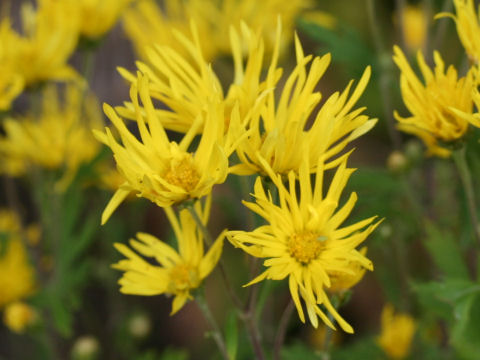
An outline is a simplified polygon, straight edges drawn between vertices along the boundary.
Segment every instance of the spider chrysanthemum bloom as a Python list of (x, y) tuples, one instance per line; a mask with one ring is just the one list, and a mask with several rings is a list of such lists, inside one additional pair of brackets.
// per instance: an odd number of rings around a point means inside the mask
[[(221, 256), (225, 232), (221, 233), (205, 254), (204, 252), (203, 235), (196, 225), (188, 210), (184, 209), (180, 211), (179, 218), (177, 218), (172, 208), (164, 208), (174, 231), (178, 244), (177, 250), (151, 235), (144, 233), (137, 234), (137, 240), (130, 240), (130, 246), (138, 252), (140, 256), (125, 245), (116, 243), (115, 248), (128, 258), (121, 260), (112, 267), (125, 272), (123, 276), (119, 281), (121, 293), (147, 296), (163, 294), (174, 296), (171, 313), (172, 315), (182, 308), (186, 301), (192, 298), (191, 291), (199, 287), (204, 279), (211, 273)], [(194, 205), (203, 223), (207, 224), (210, 208), (211, 197), (207, 197), (206, 204), (203, 212), (199, 201)], [(152, 259), (147, 261), (142, 256)], [(155, 260), (158, 264), (154, 264), (151, 260)]]
[(291, 41), (296, 18), (313, 3), (309, 0), (293, 0), (289, 1), (279, 0), (226, 0), (222, 1), (212, 0), (189, 0), (185, 1), (167, 0), (162, 10), (154, 0), (140, 0), (133, 8), (128, 10), (124, 17), (125, 31), (132, 41), (138, 54), (144, 59), (148, 59), (146, 48), (155, 45), (168, 45), (183, 55), (187, 54), (184, 49), (175, 39), (172, 35), (172, 29), (187, 35), (189, 30), (191, 19), (197, 24), (201, 38), (210, 40), (202, 42), (202, 50), (208, 62), (220, 54), (228, 54), (230, 50), (229, 28), (233, 25), (238, 32), (243, 22), (256, 31), (261, 31), (265, 39), (266, 51), (270, 54), (276, 46), (276, 34), (275, 30), (278, 16), (280, 16), (287, 33), (282, 39), (282, 48)]
[[(85, 89), (77, 84), (69, 84), (66, 89), (64, 97), (59, 96), (57, 87), (53, 86), (46, 87), (42, 94), (42, 106), (39, 114), (31, 114), (19, 119), (6, 119), (4, 123), (5, 136), (0, 139), (0, 157), (3, 162), (0, 171), (5, 172), (12, 176), (19, 176), (25, 174), (30, 166), (36, 166), (52, 170), (63, 169), (65, 174), (58, 184), (61, 190), (70, 183), (81, 164), (92, 160), (98, 153), (100, 146), (91, 133), (92, 128), (101, 129), (103, 122), (97, 100), (90, 94), (85, 94)], [(18, 167), (7, 165), (11, 163), (18, 164)]]
[(97, 39), (101, 37), (111, 29), (116, 23), (121, 14), (125, 9), (133, 0), (81, 0), (77, 2), (80, 18), (80, 34), (90, 39)]
[(32, 86), (43, 81), (72, 79), (79, 76), (67, 62), (76, 47), (78, 38), (78, 20), (76, 16), (71, 16), (73, 0), (58, 1), (54, 0), (37, 0), (36, 10), (30, 3), (22, 5), (22, 34), (17, 33), (12, 27), (8, 17), (1, 20), (0, 29), (0, 68), (7, 68), (12, 74), (20, 75), (26, 86)]
[[(136, 120), (140, 135), (139, 140), (134, 136), (113, 108), (105, 104), (104, 109), (106, 114), (110, 119), (120, 135), (121, 143), (117, 142), (108, 127), (106, 133), (95, 132), (98, 139), (112, 149), (119, 173), (126, 180), (111, 199), (102, 216), (102, 223), (106, 222), (112, 213), (131, 191), (139, 196), (147, 198), (161, 207), (167, 207), (191, 199), (198, 199), (210, 193), (214, 185), (225, 182), (228, 172), (228, 157), (233, 151), (231, 144), (224, 142), (223, 104), (215, 101), (210, 102), (207, 108), (199, 114), (189, 130), (183, 137), (180, 142), (170, 141), (152, 102), (147, 77), (139, 73), (137, 81), (131, 85), (130, 97), (135, 110)], [(203, 126), (204, 130), (195, 149), (191, 149), (193, 140)]]
[(436, 18), (449, 17), (455, 21), (458, 36), (463, 46), (471, 60), (476, 63), (480, 60), (480, 29), (479, 16), (475, 9), (475, 4), (474, 0), (453, 0), (455, 8), (456, 15), (449, 13), (441, 13), (437, 14)]
[(296, 174), (292, 170), (288, 175), (288, 186), (283, 184), (281, 176), (274, 173), (267, 163), (264, 165), (270, 178), (278, 189), (279, 204), (273, 203), (272, 194), (266, 194), (259, 176), (256, 181), (254, 191), (256, 203), (243, 203), (251, 210), (263, 217), (268, 223), (251, 232), (239, 231), (231, 231), (226, 234), (234, 246), (239, 247), (252, 256), (266, 259), (263, 264), (267, 269), (247, 285), (250, 285), (266, 279), (281, 280), (288, 278), (290, 291), (300, 318), (304, 323), (305, 317), (300, 298), (302, 298), (310, 321), (314, 327), (318, 327), (318, 316), (330, 327), (335, 328), (325, 312), (330, 313), (344, 331), (352, 333), (353, 329), (338, 313), (332, 304), (327, 293), (332, 283), (332, 278), (340, 273), (355, 275), (354, 265), (373, 271), (373, 265), (357, 248), (377, 226), (378, 222), (374, 223), (375, 216), (348, 226), (340, 227), (352, 210), (357, 199), (356, 193), (352, 194), (343, 206), (337, 209), (340, 196), (353, 170), (346, 167), (346, 156), (344, 156), (333, 178), (326, 194), (323, 193), (324, 169), (322, 161), (318, 161), (313, 189), (310, 178), (310, 166), (307, 155), (299, 170), (299, 193), (296, 189)]
[(394, 314), (394, 307), (390, 304), (386, 304), (381, 315), (381, 334), (377, 339), (377, 343), (388, 356), (389, 358), (398, 360), (406, 358), (408, 356), (416, 328), (416, 324), (414, 319), (410, 315), (401, 313)]
[(405, 56), (399, 47), (395, 46), (393, 59), (401, 71), (400, 82), (401, 93), (405, 104), (412, 116), (406, 118), (402, 117), (396, 112), (394, 114), (399, 123), (398, 128), (402, 131), (418, 136), (427, 145), (427, 154), (443, 157), (450, 156), (451, 151), (444, 147), (444, 143), (452, 143), (462, 138), (468, 129), (470, 123), (478, 127), (480, 122), (466, 120), (465, 116), (460, 116), (458, 112), (472, 114), (473, 108), (472, 93), (474, 89), (474, 83), (473, 70), (469, 71), (465, 77), (459, 78), (454, 67), (450, 65), (446, 70), (443, 60), (438, 52), (434, 53), (435, 68), (432, 72), (419, 51), (417, 59), (425, 83), (421, 82), (409, 64)]
[[(326, 164), (327, 169), (338, 165), (338, 156), (350, 142), (367, 132), (375, 125), (377, 119), (371, 119), (362, 113), (365, 108), (352, 109), (365, 89), (371, 74), (370, 67), (367, 67), (356, 88), (350, 93), (353, 84), (352, 80), (342, 93), (337, 92), (330, 96), (318, 110), (322, 95), (316, 88), (330, 62), (330, 54), (320, 57), (305, 56), (299, 39), (295, 35), (295, 45), (297, 65), (288, 77), (282, 90), (269, 92), (265, 96), (265, 105), (252, 110), (252, 115), (247, 128), (251, 133), (244, 141), (240, 142), (236, 150), (241, 164), (232, 167), (232, 172), (241, 175), (257, 173), (266, 174), (266, 169), (263, 164), (265, 160), (275, 173), (286, 175), (291, 170), (297, 171), (308, 149), (313, 173), (317, 164), (317, 159), (321, 158)], [(273, 89), (278, 81), (278, 73), (275, 67), (275, 62), (271, 63), (265, 83), (266, 89)]]
[[(242, 137), (242, 130), (249, 120), (252, 114), (263, 105), (266, 92), (271, 91), (280, 77), (281, 70), (276, 67), (278, 56), (278, 45), (271, 58), (269, 89), (266, 82), (261, 80), (261, 74), (265, 60), (265, 45), (260, 33), (253, 31), (243, 23), (239, 32), (230, 26), (230, 36), (232, 49), (234, 78), (225, 96), (219, 79), (212, 70), (202, 51), (202, 43), (198, 27), (195, 23), (191, 23), (190, 32), (188, 37), (179, 32), (173, 32), (174, 37), (189, 56), (185, 57), (175, 49), (168, 46), (159, 45), (148, 49), (149, 65), (137, 61), (137, 66), (140, 72), (148, 76), (151, 97), (161, 102), (165, 106), (155, 110), (163, 125), (167, 129), (183, 133), (187, 133), (200, 114), (206, 110), (210, 102), (215, 101), (225, 104), (223, 118), (225, 132), (234, 134), (237, 141)], [(127, 118), (135, 119), (135, 110), (132, 103), (126, 102), (123, 107), (116, 108), (119, 114)], [(132, 83), (136, 82), (137, 77), (124, 69), (119, 69), (123, 77)], [(281, 26), (278, 22), (277, 27), (277, 40), (280, 40)], [(199, 133), (203, 130), (203, 126), (198, 129)], [(243, 58), (246, 51), (246, 59)]]

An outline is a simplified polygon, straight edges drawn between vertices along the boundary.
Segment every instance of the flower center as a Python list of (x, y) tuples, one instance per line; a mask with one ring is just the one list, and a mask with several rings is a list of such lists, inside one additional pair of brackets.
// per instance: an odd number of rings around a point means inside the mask
[(308, 264), (312, 260), (318, 258), (325, 246), (325, 242), (328, 238), (324, 236), (321, 236), (317, 233), (306, 231), (305, 232), (295, 233), (291, 235), (287, 242), (287, 250), (290, 255), (299, 262), (303, 264)]
[(192, 191), (196, 186), (200, 180), (200, 176), (194, 166), (193, 161), (191, 157), (187, 157), (179, 161), (172, 161), (168, 170), (164, 177), (167, 182), (178, 187), (182, 188), (188, 192)]
[(174, 294), (183, 291), (198, 287), (200, 282), (197, 273), (195, 269), (187, 265), (179, 264), (171, 269), (169, 275), (170, 275), (169, 292)]

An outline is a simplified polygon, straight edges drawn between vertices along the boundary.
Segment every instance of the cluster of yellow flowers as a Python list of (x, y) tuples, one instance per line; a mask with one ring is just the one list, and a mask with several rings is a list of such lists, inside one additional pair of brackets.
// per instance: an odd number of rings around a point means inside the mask
[(417, 136), (427, 145), (427, 154), (443, 157), (449, 157), (453, 148), (466, 134), (470, 125), (480, 128), (480, 96), (478, 92), (478, 86), (480, 82), (478, 62), (480, 54), (480, 23), (475, 9), (473, 0), (454, 0), (456, 15), (445, 13), (437, 14), (437, 18), (450, 17), (455, 20), (459, 37), (471, 61), (471, 66), (467, 73), (464, 77), (458, 77), (456, 69), (452, 66), (446, 68), (440, 54), (435, 51), (433, 58), (435, 65), (433, 70), (429, 67), (423, 55), (418, 51), (417, 60), (425, 83), (419, 80), (399, 46), (394, 48), (394, 60), (401, 72), (400, 85), (403, 99), (407, 108), (412, 115), (406, 119), (395, 112), (395, 117), (399, 123), (398, 128), (403, 131)]
[[(373, 270), (373, 265), (366, 256), (366, 248), (357, 249), (379, 223), (372, 217), (351, 225), (341, 227), (354, 207), (357, 197), (354, 192), (342, 206), (338, 203), (353, 169), (346, 167), (349, 154), (345, 149), (349, 143), (371, 129), (376, 121), (363, 114), (364, 108), (354, 108), (370, 77), (370, 68), (366, 69), (357, 86), (352, 90), (352, 81), (344, 91), (333, 93), (321, 106), (322, 94), (316, 89), (329, 64), (330, 56), (305, 56), (299, 39), (295, 36), (296, 66), (284, 80), (283, 89), (279, 86), (283, 70), (278, 64), (283, 41), (281, 25), (277, 23), (272, 50), (268, 56), (269, 36), (244, 22), (228, 27), (233, 64), (233, 80), (225, 93), (203, 50), (201, 27), (193, 20), (187, 30), (167, 30), (176, 45), (158, 43), (144, 51), (148, 63), (138, 62), (136, 75), (120, 68), (121, 75), (130, 82), (130, 101), (115, 109), (105, 104), (104, 110), (118, 131), (119, 139), (107, 128), (105, 132), (95, 131), (95, 136), (112, 150), (120, 173), (125, 180), (106, 207), (102, 217), (103, 224), (129, 193), (148, 199), (164, 209), (176, 235), (179, 251), (150, 235), (141, 233), (129, 244), (142, 255), (156, 260), (158, 265), (153, 265), (124, 245), (116, 244), (117, 249), (127, 257), (114, 266), (125, 273), (120, 281), (122, 292), (141, 295), (168, 294), (175, 296), (171, 313), (179, 310), (220, 259), (224, 235), (236, 247), (257, 258), (264, 258), (265, 271), (247, 285), (267, 279), (287, 281), (301, 321), (305, 321), (304, 308), (313, 326), (318, 326), (318, 318), (334, 329), (333, 318), (345, 332), (354, 332), (352, 328), (339, 314), (330, 300), (334, 293), (342, 293), (360, 280), (366, 270)], [(265, 219), (266, 224), (252, 231), (224, 231), (214, 243), (209, 242), (205, 230), (210, 210), (212, 186), (224, 182), (230, 173), (241, 175), (258, 175), (254, 189), (255, 203), (244, 202), (247, 207)], [(138, 138), (126, 125), (127, 120), (134, 120), (138, 129)], [(174, 141), (167, 130), (183, 133), (179, 141)], [(328, 182), (325, 175), (329, 169), (336, 169), (332, 180)], [(204, 239), (209, 247), (205, 255), (202, 243)], [(268, 181), (275, 189), (265, 190)], [(231, 6), (236, 1), (224, 1)]]
[(13, 28), (11, 19), (7, 16), (0, 20), (0, 86), (0, 110), (8, 110), (13, 100), (25, 89), (50, 80), (69, 80), (81, 78), (67, 62), (76, 48), (80, 35), (94, 41), (99, 39), (114, 25), (123, 10), (132, 0), (113, 0), (109, 1), (101, 0), (36, 0), (35, 8), (30, 2), (23, 4), (21, 9), (22, 31), (18, 32)]
[(0, 310), (4, 310), (4, 321), (7, 326), (14, 331), (21, 332), (32, 322), (35, 316), (35, 311), (28, 305), (22, 302), (24, 299), (33, 294), (35, 290), (35, 277), (34, 270), (29, 261), (22, 237), (28, 238), (28, 231), (23, 232), (18, 216), (14, 213), (8, 210), (0, 209), (0, 216)]
[[(183, 56), (188, 57), (189, 55), (185, 48), (171, 34), (172, 28), (188, 36), (191, 21), (195, 22), (200, 38), (209, 40), (202, 42), (202, 52), (206, 61), (210, 61), (219, 55), (230, 53), (230, 41), (227, 29), (232, 25), (238, 30), (242, 21), (246, 22), (252, 29), (261, 31), (264, 37), (265, 45), (268, 54), (272, 51), (276, 43), (275, 32), (277, 15), (281, 17), (285, 29), (293, 29), (295, 20), (302, 11), (312, 6), (312, 0), (265, 0), (261, 1), (253, 0), (190, 0), (186, 1), (166, 0), (162, 9), (155, 0), (138, 0), (134, 7), (127, 10), (124, 17), (125, 31), (132, 41), (139, 56), (144, 59), (149, 59), (147, 47), (157, 44), (167, 45)], [(293, 32), (289, 32), (282, 37), (282, 47), (290, 43)]]
[(66, 87), (64, 100), (59, 96), (57, 88), (52, 85), (45, 88), (43, 92), (41, 111), (39, 115), (33, 112), (29, 115), (22, 118), (7, 118), (4, 122), (5, 136), (0, 138), (0, 156), (2, 163), (0, 171), (13, 176), (21, 176), (26, 174), (31, 166), (37, 166), (49, 169), (64, 169), (63, 176), (58, 185), (61, 190), (66, 187), (75, 175), (80, 165), (92, 159), (98, 152), (100, 147), (91, 134), (91, 128), (102, 128), (103, 122), (96, 99), (76, 84), (70, 84)]

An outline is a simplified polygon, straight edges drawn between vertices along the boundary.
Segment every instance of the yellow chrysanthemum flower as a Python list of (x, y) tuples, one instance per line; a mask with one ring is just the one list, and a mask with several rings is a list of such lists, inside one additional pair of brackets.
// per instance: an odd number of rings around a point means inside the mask
[[(200, 35), (195, 25), (191, 27), (192, 41), (179, 33), (175, 34), (177, 40), (188, 50), (193, 61), (189, 63), (174, 50), (166, 46), (158, 46), (149, 51), (149, 65), (140, 62), (136, 66), (150, 78), (149, 90), (153, 97), (165, 104), (166, 109), (157, 110), (157, 114), (165, 128), (186, 133), (212, 98), (225, 104), (224, 127), (237, 135), (237, 155), (242, 163), (232, 167), (231, 172), (243, 175), (257, 172), (266, 173), (257, 157), (257, 152), (269, 162), (274, 171), (284, 174), (291, 170), (297, 170), (303, 157), (303, 149), (309, 147), (311, 162), (316, 167), (316, 159), (323, 157), (330, 167), (336, 166), (338, 160), (332, 160), (347, 144), (372, 128), (377, 121), (361, 114), (364, 108), (351, 110), (367, 85), (371, 69), (367, 68), (357, 87), (350, 96), (351, 82), (343, 93), (332, 95), (317, 113), (312, 126), (307, 130), (308, 122), (321, 100), (321, 93), (314, 91), (330, 60), (330, 55), (314, 58), (309, 72), (307, 66), (313, 56), (304, 56), (300, 41), (296, 37), (297, 66), (289, 77), (278, 101), (274, 90), (283, 70), (277, 67), (282, 27), (277, 23), (276, 46), (271, 58), (265, 80), (261, 80), (265, 48), (263, 37), (243, 24), (240, 33), (230, 27), (230, 34), (234, 66), (234, 79), (225, 97), (218, 79), (210, 70), (210, 66), (203, 57), (200, 44)], [(120, 114), (127, 118), (135, 118), (133, 103), (128, 103), (117, 109)], [(122, 75), (133, 84), (137, 77), (121, 68)], [(244, 63), (242, 44), (247, 44), (247, 58)], [(245, 126), (250, 136), (245, 136)]]
[(409, 314), (394, 314), (394, 307), (390, 304), (386, 304), (381, 315), (381, 334), (377, 339), (378, 344), (388, 356), (390, 359), (403, 359), (408, 356), (413, 338), (416, 328), (415, 320)]
[(125, 9), (133, 0), (80, 0), (78, 2), (80, 17), (80, 34), (90, 39), (97, 39), (101, 37), (113, 27), (116, 23), (121, 14)]
[(288, 186), (284, 185), (281, 176), (274, 172), (264, 160), (264, 167), (278, 190), (279, 204), (275, 204), (272, 199), (272, 194), (266, 194), (259, 176), (256, 181), (254, 191), (256, 203), (243, 203), (251, 210), (263, 217), (269, 223), (250, 232), (240, 231), (231, 231), (226, 234), (234, 246), (239, 247), (252, 256), (260, 258), (267, 258), (263, 263), (267, 270), (253, 280), (248, 285), (256, 283), (265, 279), (282, 280), (288, 277), (290, 291), (302, 323), (305, 319), (300, 297), (304, 300), (308, 316), (313, 326), (318, 327), (318, 316), (330, 327), (335, 328), (325, 313), (330, 313), (344, 331), (352, 333), (353, 329), (338, 313), (330, 301), (327, 292), (332, 285), (332, 277), (338, 277), (338, 273), (355, 275), (357, 265), (373, 271), (373, 265), (357, 248), (376, 227), (379, 222), (373, 223), (376, 217), (372, 217), (346, 227), (340, 227), (349, 215), (357, 199), (356, 193), (352, 193), (346, 203), (337, 211), (337, 207), (342, 192), (350, 176), (354, 170), (346, 168), (346, 156), (344, 156), (332, 180), (327, 195), (323, 195), (324, 169), (322, 161), (317, 162), (316, 179), (313, 189), (311, 183), (309, 157), (305, 156), (299, 171), (299, 193), (296, 189), (296, 174), (292, 170), (288, 175)]
[[(172, 305), (172, 315), (182, 308), (186, 301), (192, 298), (190, 292), (200, 286), (202, 282), (210, 273), (216, 265), (221, 255), (225, 233), (223, 231), (204, 255), (203, 237), (202, 233), (197, 227), (188, 210), (182, 209), (178, 219), (171, 207), (164, 209), (173, 228), (178, 244), (178, 251), (151, 235), (144, 233), (137, 234), (138, 240), (130, 240), (130, 246), (142, 255), (156, 260), (159, 265), (153, 265), (151, 261), (147, 261), (123, 244), (115, 244), (116, 249), (128, 258), (113, 265), (114, 268), (125, 272), (119, 283), (121, 287), (120, 291), (125, 294), (144, 295), (154, 295), (163, 294), (175, 296)], [(208, 197), (203, 212), (199, 201), (194, 206), (203, 223), (207, 225), (210, 209), (211, 197)]]
[(463, 46), (471, 60), (477, 64), (480, 59), (480, 37), (479, 39), (480, 29), (479, 16), (475, 10), (475, 4), (474, 0), (453, 0), (455, 8), (456, 16), (450, 13), (440, 13), (436, 15), (436, 18), (449, 17), (455, 20), (458, 36)]
[(64, 104), (60, 103), (61, 99), (55, 86), (47, 87), (43, 92), (41, 113), (30, 115), (22, 119), (8, 119), (4, 121), (5, 137), (0, 139), (0, 157), (6, 160), (7, 164), (11, 162), (24, 165), (17, 168), (2, 168), (1, 170), (13, 176), (22, 175), (30, 165), (53, 169), (65, 168), (65, 175), (59, 184), (60, 188), (66, 186), (76, 173), (80, 165), (94, 158), (100, 149), (100, 146), (91, 133), (91, 128), (100, 129), (103, 125), (98, 103), (91, 93), (86, 95), (84, 89), (75, 84), (69, 84), (65, 92)]
[(15, 214), (9, 211), (2, 210), (0, 213), (0, 232), (2, 235), (2, 240), (0, 243), (0, 308), (12, 302), (20, 300), (32, 294), (35, 288), (34, 271), (30, 264), (24, 247), (20, 237), (20, 226), (18, 218)]
[[(445, 72), (445, 65), (439, 53), (434, 53), (435, 68), (433, 72), (425, 62), (423, 55), (419, 52), (417, 56), (417, 60), (425, 82), (425, 85), (418, 79), (400, 48), (395, 45), (393, 59), (401, 71), (400, 82), (401, 91), (404, 102), (412, 116), (404, 119), (395, 111), (395, 117), (399, 122), (398, 128), (403, 131), (418, 136), (426, 144), (428, 155), (434, 155), (442, 157), (448, 157), (451, 151), (443, 146), (442, 143), (450, 143), (462, 138), (468, 129), (469, 123), (464, 116), (459, 115), (458, 111), (472, 115), (473, 107), (472, 93), (474, 89), (473, 70), (469, 71), (465, 77), (458, 79), (457, 72), (453, 66), (449, 66)], [(470, 123), (476, 126), (480, 126), (480, 121), (471, 118)]]
[[(263, 164), (265, 160), (275, 173), (286, 174), (292, 170), (297, 171), (308, 149), (313, 173), (319, 157), (327, 164), (326, 169), (338, 166), (339, 158), (335, 158), (346, 146), (349, 142), (369, 131), (378, 121), (360, 113), (366, 108), (352, 109), (367, 85), (371, 71), (368, 66), (353, 93), (348, 97), (353, 83), (352, 81), (342, 93), (333, 93), (318, 110), (318, 106), (322, 98), (321, 93), (315, 90), (330, 61), (330, 54), (319, 57), (305, 56), (299, 39), (295, 38), (297, 65), (287, 79), (278, 98), (273, 90), (266, 94), (265, 106), (254, 108), (247, 128), (251, 131), (249, 136), (237, 146), (237, 155), (242, 163), (233, 167), (231, 172), (242, 175), (257, 173), (266, 174), (266, 169)], [(278, 79), (273, 62), (268, 73), (265, 88), (273, 89)], [(311, 62), (310, 70), (306, 66)]]
[(36, 11), (32, 5), (26, 2), (22, 7), (22, 18), (23, 32), (20, 36), (11, 26), (10, 19), (5, 17), (0, 24), (0, 68), (21, 77), (26, 86), (49, 80), (62, 80), (74, 78), (78, 76), (74, 69), (67, 64), (68, 59), (75, 49), (78, 38), (78, 21), (76, 16), (71, 16), (73, 0), (58, 1), (54, 0), (37, 0), (37, 6)]
[(5, 325), (12, 331), (18, 333), (23, 333), (29, 325), (33, 323), (37, 317), (37, 313), (32, 307), (25, 303), (21, 302), (13, 302), (6, 306), (3, 317)]
[(262, 31), (265, 40), (267, 53), (271, 53), (275, 47), (276, 37), (275, 30), (278, 16), (280, 16), (288, 35), (282, 38), (282, 47), (290, 42), (296, 18), (300, 13), (311, 5), (311, 0), (293, 0), (289, 1), (279, 0), (226, 0), (222, 1), (212, 0), (190, 0), (184, 1), (166, 0), (163, 10), (152, 0), (142, 0), (133, 8), (127, 11), (124, 20), (126, 33), (132, 41), (139, 56), (144, 59), (148, 59), (146, 48), (156, 44), (169, 46), (183, 55), (188, 55), (172, 35), (173, 29), (187, 35), (191, 19), (197, 24), (201, 38), (210, 40), (202, 42), (202, 50), (207, 60), (211, 60), (218, 55), (229, 53), (230, 49), (229, 28), (233, 25), (239, 32), (241, 22), (245, 22), (250, 27), (256, 31)]
[[(95, 132), (98, 139), (112, 149), (117, 164), (117, 168), (125, 180), (124, 184), (119, 188), (108, 204), (102, 216), (102, 223), (105, 223), (113, 212), (129, 193), (134, 192), (140, 197), (145, 197), (161, 207), (167, 207), (185, 200), (201, 198), (211, 192), (213, 185), (225, 182), (228, 172), (228, 158), (234, 149), (224, 136), (223, 104), (215, 101), (206, 104), (206, 109), (200, 114), (179, 143), (169, 140), (152, 102), (150, 95), (148, 78), (139, 72), (137, 81), (131, 85), (130, 95), (136, 114), (137, 125), (140, 133), (140, 141), (133, 135), (113, 108), (105, 104), (104, 108), (105, 112), (119, 132), (123, 146), (117, 142), (108, 128), (105, 133)], [(202, 125), (204, 129), (196, 149), (192, 152), (192, 142)], [(139, 97), (142, 103), (142, 108), (139, 103)]]
[[(234, 79), (228, 88), (227, 96), (224, 95), (220, 81), (203, 55), (201, 48), (200, 34), (196, 25), (192, 23), (189, 38), (178, 32), (174, 33), (175, 38), (189, 54), (190, 63), (175, 50), (167, 46), (156, 46), (149, 50), (149, 66), (141, 62), (136, 63), (140, 72), (149, 77), (149, 88), (151, 96), (166, 106), (155, 111), (165, 129), (186, 133), (191, 129), (201, 113), (206, 111), (210, 102), (218, 102), (224, 104), (223, 122), (225, 131), (230, 130), (236, 133), (237, 141), (241, 136), (242, 126), (248, 122), (253, 112), (259, 109), (264, 102), (265, 94), (273, 89), (268, 89), (266, 82), (260, 80), (264, 59), (264, 43), (260, 33), (255, 33), (243, 23), (240, 34), (231, 26), (230, 34), (234, 64)], [(281, 69), (277, 69), (278, 45), (272, 57), (269, 73), (269, 85), (274, 87), (280, 76)], [(116, 109), (120, 115), (130, 119), (136, 119), (133, 103), (126, 102), (124, 107), (120, 107)], [(124, 69), (119, 69), (122, 76), (132, 83), (136, 83), (137, 77)], [(277, 25), (277, 40), (280, 39), (281, 25)], [(247, 60), (243, 58), (244, 42), (246, 44)], [(203, 131), (203, 124), (197, 131)]]

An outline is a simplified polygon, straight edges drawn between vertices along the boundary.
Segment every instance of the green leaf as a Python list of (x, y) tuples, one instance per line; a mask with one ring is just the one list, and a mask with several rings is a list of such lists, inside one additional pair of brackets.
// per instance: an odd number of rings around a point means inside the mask
[(447, 277), (451, 278), (468, 279), (469, 277), (468, 270), (462, 255), (458, 244), (450, 233), (440, 230), (431, 223), (427, 223), (426, 226), (427, 237), (425, 244), (435, 264)]
[(332, 354), (331, 359), (340, 360), (353, 360), (376, 359), (384, 359), (385, 357), (382, 351), (371, 338), (365, 338), (357, 341), (350, 345), (346, 346), (342, 346), (334, 350)]
[(322, 359), (321, 352), (316, 351), (302, 343), (297, 343), (283, 347), (281, 353), (281, 359), (286, 360), (296, 360), (300, 359), (305, 360), (317, 360)]
[(480, 294), (478, 292), (464, 298), (456, 305), (454, 313), (455, 315), (455, 320), (452, 331), (451, 342), (461, 357), (469, 360), (480, 359)]
[(320, 43), (322, 53), (328, 52), (332, 53), (332, 61), (343, 64), (350, 74), (356, 78), (359, 77), (367, 65), (375, 64), (376, 60), (375, 54), (370, 47), (359, 34), (358, 30), (344, 23), (340, 23), (333, 29), (328, 29), (314, 23), (303, 20), (298, 21), (299, 28), (314, 40)]

